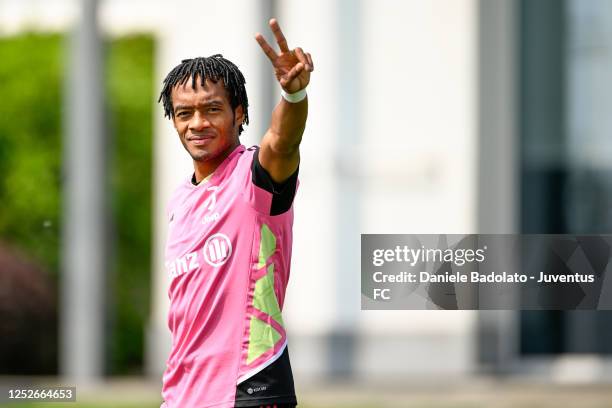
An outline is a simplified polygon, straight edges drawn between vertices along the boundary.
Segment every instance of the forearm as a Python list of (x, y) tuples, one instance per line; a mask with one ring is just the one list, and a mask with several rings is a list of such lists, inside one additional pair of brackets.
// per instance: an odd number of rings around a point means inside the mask
[(256, 34), (255, 38), (272, 64), (277, 79), (283, 90), (293, 96), (284, 95), (272, 113), (271, 124), (262, 141), (259, 152), (259, 162), (275, 182), (281, 183), (295, 173), (299, 165), (300, 159), (299, 147), (304, 130), (308, 111), (308, 102), (306, 98), (294, 103), (288, 102), (285, 97), (298, 101), (302, 94), (294, 95), (309, 86), (310, 74), (314, 69), (312, 58), (309, 53), (305, 53), (299, 46), (291, 51), (276, 19), (271, 19), (269, 24), (274, 34), (280, 49), (280, 53), (276, 53), (261, 34)]
[(297, 152), (299, 147), (304, 130), (308, 113), (308, 97), (297, 103), (291, 103), (282, 98), (272, 113), (271, 123), (269, 131), (270, 141), (270, 148), (277, 154), (289, 155)]

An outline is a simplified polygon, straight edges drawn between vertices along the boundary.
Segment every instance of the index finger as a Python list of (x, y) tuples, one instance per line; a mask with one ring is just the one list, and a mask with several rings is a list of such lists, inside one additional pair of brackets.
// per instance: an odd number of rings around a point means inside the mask
[(278, 56), (265, 39), (262, 34), (258, 33), (257, 33), (255, 37), (256, 41), (257, 41), (264, 52), (270, 60), (270, 61), (274, 62)]
[(283, 52), (289, 52), (287, 41), (284, 35), (281, 30), (277, 20), (273, 18), (273, 19), (270, 20), (269, 24), (273, 32), (282, 53)]

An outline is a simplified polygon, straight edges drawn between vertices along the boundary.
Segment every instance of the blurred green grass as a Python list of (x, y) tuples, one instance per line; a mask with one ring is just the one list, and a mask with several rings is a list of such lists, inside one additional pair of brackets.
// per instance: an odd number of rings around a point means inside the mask
[[(446, 382), (424, 382), (420, 383), (405, 381), (395, 383), (370, 381), (366, 382), (334, 383), (327, 382), (313, 383), (298, 387), (299, 408), (612, 408), (612, 387), (608, 383), (588, 384), (563, 384), (541, 383), (526, 380), (516, 381), (500, 381), (489, 378), (474, 379), (452, 383)], [(1, 407), (30, 408), (57, 408), (61, 407), (76, 408), (99, 408), (103, 407), (124, 408), (159, 408), (161, 401), (159, 381), (147, 381), (137, 378), (114, 378), (95, 386), (81, 387), (77, 395), (78, 403), (61, 403), (21, 402), (8, 405), (0, 404)]]
[[(395, 402), (354, 404), (355, 403), (335, 403), (331, 402), (324, 404), (299, 404), (297, 408), (418, 408), (536, 408), (612, 408), (612, 402), (592, 401), (584, 401), (584, 403), (575, 401), (564, 404), (559, 404), (559, 401), (547, 403), (541, 400), (526, 401), (512, 398), (508, 399), (501, 398), (494, 401), (489, 400), (464, 402), (456, 401), (425, 401), (418, 399), (412, 400), (401, 399)], [(56, 408), (60, 407), (75, 408), (158, 408), (161, 403), (152, 401), (151, 402), (131, 403), (122, 404), (113, 402), (99, 403), (37, 403), (15, 404), (6, 405), (6, 407), (21, 408)]]
[[(55, 402), (51, 403), (37, 403), (15, 404), (9, 404), (5, 407), (20, 408), (57, 408), (61, 407), (76, 408), (107, 408), (111, 405), (107, 404), (93, 403), (62, 403)], [(159, 407), (160, 403), (150, 402), (151, 403), (121, 404), (112, 403), (113, 408), (146, 408)], [(344, 404), (345, 405), (334, 405), (333, 408), (380, 408), (372, 405), (361, 405), (357, 406)], [(311, 406), (300, 404), (298, 408), (316, 408)], [(455, 406), (452, 408), (469, 408), (464, 405), (462, 406)], [(444, 408), (440, 406), (435, 407), (431, 406), (422, 408)], [(332, 408), (331, 404), (328, 408)]]
[[(76, 403), (64, 402), (51, 402), (47, 403), (41, 403), (9, 404), (5, 407), (18, 408), (58, 408), (62, 407), (81, 408), (108, 408), (110, 404), (100, 404), (82, 403), (74, 402)], [(117, 408), (144, 408), (159, 407), (160, 403), (156, 404), (152, 402), (153, 403), (127, 404), (124, 405), (112, 403), (112, 407)]]
[[(111, 403), (113, 404), (105, 403), (104, 404), (98, 403), (77, 403), (79, 402), (72, 403), (68, 402), (64, 403), (52, 402), (47, 402), (45, 403), (35, 403), (13, 404), (5, 405), (2, 407), (11, 408), (57, 408), (61, 407), (74, 408), (107, 408), (111, 406), (114, 408), (158, 408), (161, 403), (141, 403), (121, 404)], [(375, 405), (364, 405), (345, 404), (341, 405), (334, 405), (333, 408), (375, 408)], [(299, 408), (316, 408), (313, 406), (300, 404)], [(460, 407), (458, 405), (452, 408), (468, 408), (464, 405)], [(436, 407), (431, 406), (422, 408), (444, 408), (440, 406)], [(330, 405), (324, 408), (333, 407)]]

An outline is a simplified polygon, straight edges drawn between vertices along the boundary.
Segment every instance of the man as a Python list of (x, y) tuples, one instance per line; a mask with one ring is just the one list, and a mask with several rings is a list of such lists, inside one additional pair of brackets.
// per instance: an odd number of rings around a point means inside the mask
[(296, 400), (287, 346), (287, 338), (281, 315), (290, 266), (293, 216), (292, 203), (297, 186), (299, 147), (307, 116), (307, 100), (305, 90), (313, 70), (312, 57), (300, 48), (290, 50), (276, 19), (269, 22), (281, 51), (277, 54), (259, 33), (255, 38), (272, 64), (276, 77), (282, 88), (282, 97), (272, 114), (271, 123), (259, 147), (245, 148), (239, 141), (242, 125), (248, 123), (248, 102), (243, 75), (235, 65), (218, 54), (210, 57), (185, 60), (167, 75), (160, 98), (166, 114), (173, 122), (181, 142), (193, 160), (194, 174), (173, 193), (168, 208), (169, 224), (165, 266), (172, 279), (169, 288), (170, 306), (168, 322), (172, 335), (172, 347), (163, 378), (163, 406), (168, 408), (295, 407)]

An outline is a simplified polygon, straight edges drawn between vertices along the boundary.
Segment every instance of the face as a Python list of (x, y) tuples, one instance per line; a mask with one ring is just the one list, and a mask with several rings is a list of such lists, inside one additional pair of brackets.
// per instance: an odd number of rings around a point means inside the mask
[(173, 122), (182, 143), (185, 148), (195, 162), (218, 165), (238, 143), (238, 129), (243, 120), (243, 113), (241, 105), (232, 111), (222, 79), (215, 83), (207, 79), (202, 87), (200, 79), (196, 77), (196, 89), (191, 88), (192, 82), (189, 78), (185, 84), (174, 87), (171, 94), (174, 113)]

